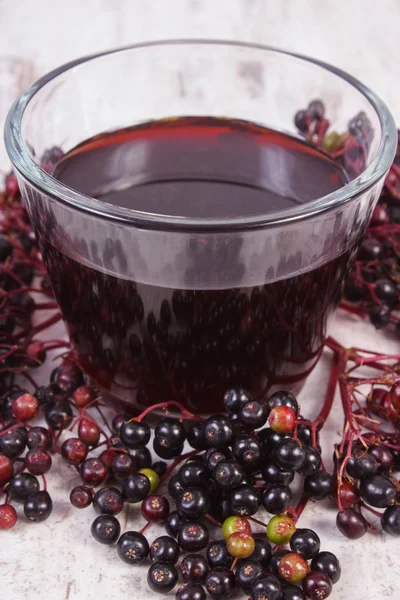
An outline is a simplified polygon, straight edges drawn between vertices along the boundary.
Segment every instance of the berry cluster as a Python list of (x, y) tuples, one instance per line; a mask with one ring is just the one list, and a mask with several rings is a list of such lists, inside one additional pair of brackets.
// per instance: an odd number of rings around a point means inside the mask
[[(400, 307), (399, 279), (400, 237), (400, 149), (388, 174), (378, 203), (372, 215), (369, 228), (356, 257), (355, 264), (344, 291), (344, 301), (341, 306), (351, 312), (363, 317), (368, 317), (371, 323), (378, 329), (385, 327), (391, 323), (400, 335), (400, 319), (397, 313)], [(294, 121), (299, 132), (311, 142), (325, 149), (344, 169), (350, 179), (354, 178), (364, 170), (373, 132), (369, 120), (362, 111), (349, 121), (347, 131), (340, 135), (334, 131), (327, 132), (330, 124), (325, 115), (325, 108), (321, 100), (313, 100), (306, 110), (301, 110), (296, 113)]]
[[(107, 448), (95, 458), (87, 458), (88, 446), (79, 429), (85, 417), (81, 414), (77, 438), (70, 438), (61, 445), (61, 456), (78, 468), (83, 483), (71, 490), (71, 503), (79, 509), (92, 505), (99, 514), (92, 523), (91, 534), (100, 543), (110, 545), (115, 543), (118, 557), (127, 564), (138, 565), (151, 558), (147, 579), (152, 591), (164, 593), (171, 591), (178, 582), (180, 573), (183, 580), (176, 593), (178, 599), (194, 600), (205, 598), (205, 588), (212, 597), (228, 598), (239, 588), (253, 598), (316, 599), (327, 598), (340, 575), (340, 566), (334, 554), (320, 551), (320, 540), (316, 533), (307, 529), (297, 529), (295, 524), (309, 497), (320, 500), (333, 492), (333, 479), (322, 467), (316, 426), (301, 419), (296, 398), (288, 392), (276, 392), (265, 402), (256, 401), (242, 387), (227, 390), (223, 400), (228, 415), (212, 415), (206, 419), (197, 419), (175, 402), (165, 403), (158, 408), (180, 408), (183, 417), (163, 416), (156, 425), (153, 436), (144, 419), (152, 409), (148, 409), (137, 418), (126, 421), (117, 413), (113, 419), (114, 437), (107, 440)], [(123, 509), (124, 503), (140, 503), (142, 515), (146, 522), (140, 530), (122, 532), (117, 516)], [(296, 509), (291, 506), (292, 494), (290, 486), (296, 471), (304, 477), (305, 495)], [(152, 523), (163, 523), (167, 534), (157, 537), (151, 544), (144, 534)], [(266, 524), (255, 516), (261, 508), (272, 515)], [(264, 526), (266, 536), (252, 533), (251, 523)], [(149, 444), (161, 460), (152, 463)], [(194, 449), (182, 455), (185, 441)], [(215, 533), (215, 527), (220, 528), (221, 536)], [(274, 552), (269, 543), (277, 544)], [(283, 550), (285, 544), (290, 544), (290, 549)], [(169, 466), (163, 461), (173, 459)]]

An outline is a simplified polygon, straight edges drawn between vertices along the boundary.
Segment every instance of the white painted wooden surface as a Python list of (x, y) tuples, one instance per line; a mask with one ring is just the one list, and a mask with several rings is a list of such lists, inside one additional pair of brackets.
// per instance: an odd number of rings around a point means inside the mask
[[(315, 56), (347, 70), (372, 88), (388, 103), (396, 119), (400, 124), (400, 64), (398, 50), (398, 38), (400, 27), (400, 3), (396, 0), (185, 0), (0, 0), (0, 58), (15, 57), (31, 61), (36, 76), (75, 57), (120, 45), (152, 39), (180, 37), (208, 37), (237, 39), (269, 44)], [(69, 505), (68, 492), (78, 481), (75, 471), (55, 459), (59, 466), (58, 475), (50, 475), (49, 487), (55, 499), (53, 516), (43, 524), (29, 525), (22, 519), (12, 531), (0, 533), (0, 595), (8, 600), (128, 600), (154, 597), (145, 584), (145, 568), (131, 568), (119, 561), (114, 548), (103, 547), (93, 541), (90, 535), (90, 523), (93, 518), (93, 510), (77, 511)], [(301, 523), (315, 528), (321, 536), (323, 547), (337, 553), (343, 564), (343, 575), (332, 596), (334, 600), (396, 599), (399, 582), (399, 543), (385, 536), (368, 536), (357, 542), (351, 542), (340, 536), (335, 527), (335, 511), (329, 504), (308, 506)], [(369, 325), (339, 314), (331, 325), (331, 333), (345, 345), (376, 346), (378, 341), (381, 350), (398, 351), (398, 341), (378, 333)], [(300, 397), (306, 415), (311, 417), (316, 412), (326, 378), (327, 362), (322, 360), (310, 378)], [(329, 458), (333, 442), (340, 431), (341, 413), (337, 405), (326, 427), (323, 444)], [(138, 508), (134, 505), (121, 520), (122, 527), (138, 529), (142, 521)], [(5, 104), (0, 102), (0, 121), (4, 118)], [(158, 534), (155, 526), (148, 534), (151, 539)], [(0, 167), (6, 163), (0, 146)], [(0, 91), (6, 80), (0, 71)]]

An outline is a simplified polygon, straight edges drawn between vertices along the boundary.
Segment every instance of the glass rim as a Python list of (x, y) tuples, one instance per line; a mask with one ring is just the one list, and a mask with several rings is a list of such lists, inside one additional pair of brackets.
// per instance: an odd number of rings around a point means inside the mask
[[(358, 80), (340, 69), (319, 60), (266, 45), (228, 40), (198, 39), (170, 39), (133, 44), (85, 56), (69, 62), (49, 72), (27, 88), (13, 104), (7, 116), (4, 133), (5, 145), (11, 162), (20, 175), (32, 185), (57, 201), (77, 210), (110, 220), (148, 229), (177, 230), (230, 230), (260, 228), (281, 225), (308, 218), (336, 208), (349, 202), (370, 188), (384, 176), (393, 162), (397, 146), (397, 129), (392, 115), (385, 103), (373, 92)], [(224, 218), (193, 218), (153, 214), (108, 204), (66, 186), (50, 175), (37, 164), (31, 156), (29, 150), (22, 137), (21, 127), (25, 110), (36, 93), (54, 79), (73, 68), (101, 57), (125, 52), (131, 50), (176, 45), (214, 45), (267, 51), (297, 59), (317, 66), (343, 79), (359, 91), (368, 101), (375, 111), (379, 119), (382, 131), (382, 135), (376, 156), (360, 175), (332, 193), (303, 204), (258, 215)]]

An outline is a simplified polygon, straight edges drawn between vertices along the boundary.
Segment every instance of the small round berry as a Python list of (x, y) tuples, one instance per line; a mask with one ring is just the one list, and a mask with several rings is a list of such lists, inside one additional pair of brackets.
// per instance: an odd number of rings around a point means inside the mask
[(70, 492), (70, 501), (72, 505), (76, 508), (81, 509), (88, 507), (92, 503), (93, 497), (93, 493), (91, 489), (85, 486), (77, 486)]
[(226, 546), (229, 553), (233, 557), (242, 559), (247, 558), (254, 552), (255, 546), (255, 542), (252, 536), (248, 534), (239, 532), (235, 532), (228, 537), (226, 541)]
[(217, 567), (211, 570), (207, 575), (205, 583), (207, 591), (211, 597), (224, 599), (229, 598), (233, 595), (236, 589), (236, 582), (234, 574), (229, 568), (220, 566), (222, 567)]
[(142, 468), (144, 469), (140, 469), (139, 473), (143, 474), (149, 479), (150, 483), (150, 493), (154, 493), (157, 489), (159, 484), (159, 477), (157, 473), (152, 469), (148, 468)]
[(33, 492), (29, 494), (24, 503), (24, 514), (30, 521), (35, 522), (40, 522), (46, 520), (50, 515), (52, 511), (53, 505), (51, 498), (49, 494), (46, 490), (39, 491)]
[(251, 527), (249, 522), (246, 518), (238, 516), (230, 516), (223, 522), (222, 527), (222, 533), (225, 540), (232, 534), (237, 532), (244, 533), (251, 536), (252, 532)]
[(181, 484), (185, 488), (194, 485), (202, 485), (206, 484), (209, 478), (209, 475), (205, 466), (202, 462), (195, 461), (193, 462), (186, 462), (179, 470), (178, 474), (178, 478)]
[(133, 420), (122, 424), (120, 428), (119, 433), (121, 440), (124, 446), (128, 448), (136, 449), (147, 445), (150, 439), (150, 434), (151, 434), (149, 426), (147, 424), (137, 421)]
[(249, 435), (245, 434), (236, 437), (232, 448), (232, 452), (234, 456), (243, 466), (249, 473), (258, 469), (263, 457), (263, 450), (262, 443), (256, 435)]
[(179, 530), (187, 521), (187, 519), (181, 515), (176, 510), (171, 512), (170, 513), (164, 523), (165, 530), (170, 536), (177, 537)]
[(346, 537), (350, 539), (357, 539), (363, 536), (367, 532), (368, 526), (366, 521), (362, 515), (352, 508), (348, 508), (337, 514), (336, 524), (340, 532)]
[(233, 556), (228, 552), (225, 540), (215, 540), (208, 545), (207, 552), (207, 559), (211, 568), (219, 567), (217, 566), (231, 567), (233, 560)]
[(51, 429), (59, 431), (63, 430), (70, 426), (73, 418), (73, 412), (71, 407), (69, 403), (65, 400), (61, 400), (57, 402), (52, 403), (47, 406), (45, 410), (45, 418), (48, 425)]
[(152, 564), (148, 571), (147, 582), (152, 591), (164, 594), (166, 594), (173, 589), (178, 581), (178, 574), (176, 568), (171, 564), (159, 561)]
[(297, 529), (290, 539), (290, 547), (293, 552), (301, 556), (307, 560), (312, 559), (316, 555), (317, 555), (320, 549), (320, 538), (313, 530), (304, 528), (302, 529)]
[(359, 450), (354, 453), (349, 459), (346, 464), (346, 471), (349, 476), (356, 479), (361, 479), (370, 475), (374, 474), (378, 468), (378, 464), (375, 458), (370, 454), (364, 450)]
[(267, 569), (259, 563), (257, 561), (248, 559), (249, 560), (243, 560), (238, 563), (238, 567), (236, 570), (235, 576), (238, 587), (245, 592), (249, 593), (252, 585), (257, 578), (267, 575)]
[(179, 567), (180, 571), (185, 582), (198, 583), (203, 583), (209, 571), (209, 566), (206, 558), (199, 554), (187, 554), (182, 560)]
[(82, 408), (88, 405), (94, 398), (94, 392), (89, 386), (83, 385), (75, 389), (72, 396), (78, 408)]
[(8, 486), (7, 491), (11, 499), (17, 502), (24, 502), (31, 493), (39, 491), (39, 483), (38, 479), (34, 476), (28, 473), (22, 473), (12, 477), (10, 481)]
[(275, 576), (271, 575), (266, 575), (255, 580), (251, 587), (251, 600), (281, 600), (281, 585), (279, 581)]
[(281, 550), (275, 550), (272, 554), (271, 559), (269, 565), (269, 571), (275, 576), (279, 578), (280, 578), (279, 569), (279, 565), (283, 557), (290, 553), (288, 550), (283, 549)]
[(300, 469), (305, 462), (307, 454), (306, 449), (298, 440), (292, 439), (286, 439), (279, 442), (273, 451), (272, 457), (274, 462), (282, 469), (291, 470), (291, 469), (295, 470)]
[(210, 497), (207, 490), (199, 486), (193, 486), (189, 488), (182, 490), (179, 494), (176, 500), (176, 505), (178, 512), (189, 519), (194, 520), (204, 517), (208, 512), (210, 508)]
[(304, 463), (297, 470), (300, 475), (305, 476), (313, 474), (316, 471), (321, 469), (322, 459), (321, 461), (321, 456), (320, 452), (316, 449), (310, 446), (305, 446), (306, 456)]
[(79, 438), (83, 441), (89, 446), (95, 446), (98, 444), (100, 436), (100, 430), (97, 424), (85, 417), (83, 417), (79, 423), (78, 430), (78, 434)]
[(373, 456), (376, 461), (378, 465), (378, 471), (390, 472), (394, 464), (394, 458), (393, 454), (390, 449), (385, 447), (381, 445), (382, 446), (374, 446), (369, 450), (369, 454)]
[(340, 504), (343, 509), (347, 508), (351, 508), (358, 503), (360, 499), (360, 495), (358, 487), (355, 485), (345, 481), (342, 481), (339, 488), (337, 492), (337, 499), (338, 505), (340, 499)]
[(310, 600), (324, 600), (329, 597), (332, 591), (332, 583), (329, 577), (323, 573), (316, 571), (317, 572), (311, 571), (305, 578), (302, 583), (303, 589), (305, 593)]
[(19, 421), (23, 422), (32, 420), (36, 418), (38, 414), (39, 410), (39, 403), (36, 397), (29, 393), (25, 393), (20, 396), (14, 400), (12, 407), (12, 412), (14, 417)]
[(0, 453), (11, 459), (14, 459), (22, 455), (26, 447), (27, 436), (25, 428), (23, 427), (11, 431), (7, 431), (3, 433), (0, 437)]
[(209, 417), (204, 426), (204, 434), (205, 440), (208, 446), (217, 448), (218, 449), (226, 447), (232, 442), (234, 433), (232, 425), (228, 418), (222, 415), (214, 415)]
[(128, 531), (119, 537), (117, 544), (117, 553), (120, 559), (124, 562), (131, 565), (139, 565), (146, 559), (149, 553), (149, 545), (147, 539), (140, 532)]
[(400, 536), (400, 506), (388, 506), (384, 512), (381, 518), (381, 525), (385, 532), (393, 536)]
[(293, 431), (295, 425), (296, 419), (296, 413), (290, 407), (284, 406), (277, 406), (271, 410), (268, 420), (270, 427), (274, 432), (282, 434), (289, 433)]
[(190, 552), (196, 552), (206, 547), (209, 541), (209, 532), (206, 526), (201, 523), (195, 522), (186, 522), (180, 529), (178, 533), (178, 543), (183, 550)]
[(110, 545), (116, 542), (120, 535), (120, 524), (116, 517), (111, 515), (99, 515), (93, 522), (91, 528), (91, 532), (96, 541), (103, 544)]
[(186, 437), (184, 428), (181, 422), (177, 419), (167, 417), (160, 420), (155, 430), (154, 435), (161, 447), (168, 449), (176, 448), (184, 443)]
[(14, 507), (10, 504), (2, 504), (0, 507), (0, 530), (4, 530), (11, 529), (16, 524), (17, 520), (17, 513)]
[(195, 449), (200, 450), (204, 449), (206, 446), (206, 442), (204, 434), (204, 421), (189, 421), (185, 422), (187, 441), (190, 446)]
[(123, 500), (121, 492), (117, 488), (113, 487), (108, 487), (100, 489), (96, 492), (93, 498), (93, 504), (94, 508), (99, 514), (103, 514), (116, 515), (120, 513), (123, 507)]
[(157, 461), (152, 464), (152, 469), (158, 476), (160, 479), (167, 472), (168, 466), (166, 462), (164, 461)]
[(259, 489), (251, 485), (242, 485), (232, 491), (230, 495), (230, 508), (232, 513), (239, 516), (246, 517), (256, 514), (261, 504), (261, 495)]
[(292, 584), (296, 584), (303, 580), (309, 572), (310, 570), (309, 566), (306, 560), (301, 556), (295, 553), (287, 553), (281, 560), (278, 567), (280, 576), (287, 581)]
[(27, 441), (27, 445), (29, 449), (40, 448), (47, 451), (52, 448), (53, 439), (49, 430), (43, 427), (37, 426), (31, 428), (28, 432)]
[(226, 410), (233, 414), (237, 414), (240, 410), (241, 406), (252, 399), (250, 395), (247, 391), (242, 388), (231, 388), (225, 392), (223, 400)]
[(39, 448), (34, 448), (36, 449), (29, 450), (25, 456), (25, 465), (28, 471), (33, 475), (43, 475), (47, 473), (50, 469), (52, 465), (52, 459), (49, 453)]
[(276, 515), (270, 519), (267, 525), (266, 531), (268, 539), (273, 543), (279, 545), (283, 545), (289, 542), (292, 536), (296, 529), (295, 525), (293, 521), (289, 516), (285, 515)]
[(295, 474), (294, 469), (282, 469), (271, 461), (262, 466), (262, 475), (265, 483), (270, 484), (280, 483), (288, 485), (293, 481)]
[(224, 461), (221, 461), (214, 470), (213, 475), (214, 479), (221, 489), (226, 490), (231, 490), (237, 487), (242, 481), (245, 475), (245, 471), (239, 462), (232, 460), (228, 460)]
[(311, 567), (312, 571), (316, 571), (321, 572), (328, 576), (332, 582), (334, 584), (338, 582), (341, 576), (341, 567), (339, 561), (333, 553), (326, 551), (321, 552), (314, 557), (311, 563)]
[(382, 474), (375, 474), (363, 479), (360, 484), (360, 494), (364, 501), (370, 505), (377, 508), (386, 508), (394, 503), (396, 498), (396, 487), (389, 478)]
[(332, 494), (333, 488), (333, 477), (328, 473), (320, 470), (313, 473), (305, 478), (304, 485), (304, 491), (311, 499), (316, 500), (320, 500), (324, 499), (328, 497)]
[(128, 454), (124, 452), (118, 452), (114, 457), (111, 464), (111, 470), (114, 477), (119, 481), (123, 481), (135, 473), (135, 463), (133, 458)]
[(292, 493), (288, 485), (281, 484), (273, 484), (264, 490), (262, 498), (262, 503), (266, 511), (272, 514), (276, 515), (285, 512), (290, 505), (292, 498)]
[(306, 110), (300, 110), (296, 112), (294, 119), (294, 123), (296, 127), (301, 133), (306, 134), (307, 134), (309, 127), (310, 127), (311, 119), (308, 114)]
[(253, 553), (248, 559), (259, 562), (263, 567), (268, 567), (271, 559), (272, 552), (271, 547), (266, 537), (255, 537), (255, 549)]
[(80, 467), (80, 472), (83, 482), (88, 485), (96, 487), (102, 484), (107, 478), (109, 474), (109, 471), (106, 465), (98, 458), (89, 458), (82, 463)]
[(150, 557), (152, 561), (162, 561), (167, 562), (171, 564), (175, 564), (179, 558), (180, 550), (179, 544), (177, 542), (173, 537), (167, 536), (160, 536), (151, 544), (150, 549)]
[(70, 464), (78, 466), (86, 459), (88, 452), (88, 445), (82, 440), (78, 438), (69, 438), (62, 444), (61, 449), (61, 456)]
[(323, 103), (320, 99), (317, 99), (310, 102), (307, 108), (307, 113), (312, 120), (316, 119), (321, 120), (324, 116), (325, 111), (325, 107)]
[(306, 600), (306, 597), (303, 591), (297, 585), (289, 584), (286, 583), (282, 585), (282, 595), (281, 600)]
[(13, 475), (13, 464), (12, 460), (3, 454), (0, 454), (0, 485), (2, 485), (9, 481)]
[(370, 308), (369, 313), (369, 318), (372, 324), (376, 329), (380, 329), (384, 327), (389, 323), (390, 319), (390, 308), (385, 304), (375, 305)]
[(261, 402), (255, 400), (251, 400), (240, 407), (238, 415), (240, 422), (248, 428), (252, 430), (262, 428), (265, 424), (267, 420), (269, 411), (266, 405)]
[(175, 596), (177, 600), (206, 600), (206, 594), (203, 588), (200, 584), (192, 583), (184, 583), (179, 586)]
[(156, 455), (164, 460), (168, 460), (181, 455), (183, 450), (184, 446), (183, 444), (179, 446), (170, 448), (165, 446), (161, 445), (158, 439), (154, 437), (153, 444), (153, 449)]
[(152, 522), (160, 522), (165, 520), (169, 513), (170, 508), (169, 503), (166, 497), (156, 494), (152, 494), (147, 497), (142, 501), (141, 508), (142, 515), (147, 521)]

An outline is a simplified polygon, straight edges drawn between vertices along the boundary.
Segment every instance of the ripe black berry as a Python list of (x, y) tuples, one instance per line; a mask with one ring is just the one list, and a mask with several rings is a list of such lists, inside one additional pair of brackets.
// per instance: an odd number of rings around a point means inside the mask
[(176, 600), (206, 600), (206, 594), (203, 588), (200, 584), (192, 583), (184, 583), (179, 586), (175, 596)]
[(137, 421), (131, 421), (122, 424), (119, 430), (119, 435), (124, 446), (131, 449), (139, 448), (143, 446), (146, 446), (150, 439), (150, 429), (148, 425), (144, 423)]
[(189, 486), (196, 485), (202, 485), (206, 483), (209, 477), (207, 469), (203, 463), (198, 461), (194, 461), (185, 463), (179, 470), (178, 474), (180, 483), (184, 488)]
[(107, 487), (98, 490), (95, 494), (93, 500), (93, 505), (95, 509), (99, 514), (103, 514), (116, 515), (120, 513), (123, 507), (123, 498), (121, 492), (117, 488), (113, 487)]
[(230, 444), (233, 438), (233, 427), (228, 418), (222, 415), (214, 415), (209, 417), (204, 426), (204, 434), (207, 445), (211, 447), (212, 446), (218, 449), (226, 447)]
[(320, 539), (318, 535), (312, 530), (308, 529), (296, 529), (290, 540), (290, 547), (293, 552), (301, 556), (307, 560), (311, 559), (318, 554), (320, 547)]
[(56, 430), (61, 430), (65, 429), (70, 426), (73, 418), (73, 412), (71, 406), (66, 400), (62, 400), (48, 405), (45, 410), (45, 418), (48, 425), (51, 429)]
[(152, 590), (159, 593), (166, 594), (174, 588), (178, 580), (178, 574), (176, 568), (171, 564), (164, 562), (155, 562), (149, 567), (147, 578), (147, 583)]
[(120, 525), (118, 520), (114, 516), (110, 515), (101, 515), (93, 521), (91, 528), (91, 532), (94, 538), (100, 543), (109, 545), (114, 543), (118, 540), (120, 533)]
[(221, 450), (218, 450), (214, 448), (209, 448), (204, 455), (204, 464), (208, 470), (211, 473), (220, 462), (228, 458), (225, 452)]
[(280, 483), (288, 485), (293, 481), (295, 473), (293, 469), (282, 469), (274, 463), (270, 462), (263, 465), (262, 470), (262, 474), (264, 481), (268, 484)]
[(181, 527), (178, 534), (178, 542), (182, 549), (189, 552), (196, 552), (206, 547), (209, 540), (209, 533), (207, 527), (201, 523), (193, 522), (188, 522)]
[(341, 567), (339, 562), (337, 558), (333, 553), (326, 551), (321, 552), (314, 557), (311, 563), (311, 567), (312, 571), (318, 571), (324, 573), (329, 576), (333, 584), (337, 583), (341, 576)]
[(167, 562), (171, 564), (175, 564), (179, 558), (180, 550), (179, 545), (173, 537), (167, 536), (160, 536), (151, 544), (150, 549), (150, 557), (152, 561), (162, 561)]
[(207, 575), (205, 583), (208, 593), (214, 598), (220, 598), (225, 599), (231, 597), (235, 591), (236, 587), (236, 582), (234, 573), (227, 568), (220, 566), (222, 567), (217, 567), (211, 570)]
[(244, 434), (236, 438), (232, 447), (232, 452), (234, 456), (244, 467), (248, 471), (258, 470), (263, 454), (262, 444), (258, 437), (254, 435), (248, 435)]
[(316, 471), (312, 474), (306, 477), (304, 483), (304, 492), (309, 495), (311, 499), (316, 500), (321, 500), (328, 497), (332, 494), (333, 486), (333, 480), (332, 475), (326, 472), (319, 470), (321, 471)]
[(374, 457), (369, 453), (364, 450), (357, 450), (349, 459), (346, 464), (346, 471), (349, 476), (356, 479), (361, 479), (370, 475), (376, 472), (378, 468), (378, 464)]
[(17, 502), (24, 502), (28, 497), (31, 493), (39, 491), (39, 483), (38, 479), (34, 476), (28, 473), (21, 473), (11, 478), (7, 491), (11, 499)]
[(269, 411), (266, 405), (261, 402), (255, 400), (251, 400), (240, 407), (238, 415), (241, 423), (251, 430), (258, 429), (264, 426), (268, 417)]
[(149, 478), (145, 475), (141, 473), (136, 473), (128, 477), (124, 482), (122, 488), (122, 493), (123, 499), (127, 502), (131, 503), (135, 503), (139, 502), (143, 500), (147, 497), (150, 492), (150, 482)]
[(267, 404), (269, 411), (279, 406), (286, 406), (292, 409), (297, 415), (299, 411), (299, 406), (297, 401), (295, 397), (291, 393), (284, 391), (278, 391), (270, 396), (267, 401), (266, 405)]
[(298, 473), (303, 476), (311, 475), (311, 474), (320, 469), (322, 463), (321, 460), (321, 456), (317, 449), (310, 446), (305, 446), (306, 454), (306, 458), (302, 466), (298, 469)]
[(230, 495), (231, 514), (235, 515), (243, 516), (247, 517), (256, 514), (261, 504), (261, 495), (259, 489), (258, 489), (251, 485), (241, 485), (241, 486), (233, 490)]
[(265, 537), (255, 537), (255, 548), (252, 554), (250, 555), (249, 560), (253, 560), (259, 562), (263, 567), (268, 567), (271, 559), (272, 552), (271, 547), (268, 541)]
[(231, 413), (236, 414), (240, 411), (241, 406), (252, 399), (250, 395), (247, 391), (242, 388), (231, 388), (225, 392), (223, 400), (225, 408)]
[(236, 571), (235, 576), (238, 587), (245, 592), (250, 593), (251, 587), (256, 579), (263, 576), (267, 575), (267, 569), (255, 560), (248, 559), (240, 561), (240, 562)]
[(311, 600), (325, 600), (331, 594), (332, 588), (332, 583), (329, 577), (323, 573), (318, 571), (314, 572), (312, 571), (303, 579), (302, 586), (304, 591), (307, 597)]
[(288, 584), (284, 583), (286, 584), (282, 584), (282, 596), (281, 600), (306, 600), (306, 597), (304, 593), (297, 585)]
[(26, 447), (27, 436), (26, 429), (23, 427), (17, 429), (3, 433), (0, 437), (0, 452), (9, 458), (12, 459), (19, 457), (24, 451)]
[(183, 558), (179, 568), (183, 578), (185, 582), (199, 583), (203, 583), (206, 577), (209, 570), (209, 565), (207, 559), (203, 556), (199, 554), (188, 554)]
[(29, 494), (24, 503), (24, 513), (27, 518), (31, 521), (36, 522), (40, 522), (46, 520), (50, 515), (52, 511), (53, 505), (52, 500), (49, 494), (45, 489), (41, 491), (36, 491)]
[(306, 459), (306, 449), (298, 440), (292, 439), (287, 439), (278, 443), (273, 452), (273, 460), (280, 468), (289, 470), (292, 469), (297, 470), (303, 465)]
[(360, 488), (361, 496), (365, 502), (374, 507), (381, 508), (386, 508), (395, 502), (396, 496), (396, 488), (389, 478), (382, 474), (375, 474), (365, 478), (361, 481)]
[(336, 524), (340, 532), (346, 537), (350, 539), (357, 539), (363, 536), (367, 532), (368, 526), (366, 521), (362, 515), (353, 508), (348, 508), (337, 514)]
[(181, 490), (176, 500), (176, 504), (178, 512), (188, 518), (188, 519), (195, 520), (205, 516), (208, 512), (210, 507), (210, 496), (205, 488), (198, 486), (191, 486), (190, 488)]
[(289, 506), (291, 502), (292, 498), (292, 493), (288, 485), (281, 484), (274, 484), (264, 490), (262, 498), (262, 503), (266, 511), (272, 514), (276, 515), (285, 512)]
[(132, 565), (137, 565), (142, 563), (147, 557), (149, 553), (149, 545), (145, 536), (138, 532), (132, 531), (127, 531), (118, 539), (117, 548), (117, 552), (120, 559), (126, 563)]
[(160, 420), (155, 430), (155, 436), (160, 446), (167, 449), (176, 448), (184, 443), (186, 437), (184, 428), (181, 422), (177, 419), (167, 417)]
[(227, 460), (225, 461), (221, 461), (214, 470), (213, 477), (217, 483), (222, 489), (226, 490), (230, 490), (238, 486), (241, 482), (245, 474), (244, 470), (240, 463), (236, 461), (232, 460)]
[(229, 553), (227, 549), (225, 540), (218, 540), (210, 543), (207, 549), (207, 558), (209, 565), (213, 568), (221, 566), (228, 567), (232, 565), (233, 561), (233, 557)]
[(256, 579), (251, 588), (251, 596), (252, 600), (281, 600), (281, 586), (279, 581), (274, 575), (268, 575), (263, 577)]
[(384, 531), (393, 536), (400, 536), (400, 506), (389, 506), (384, 512), (381, 518), (381, 524)]

